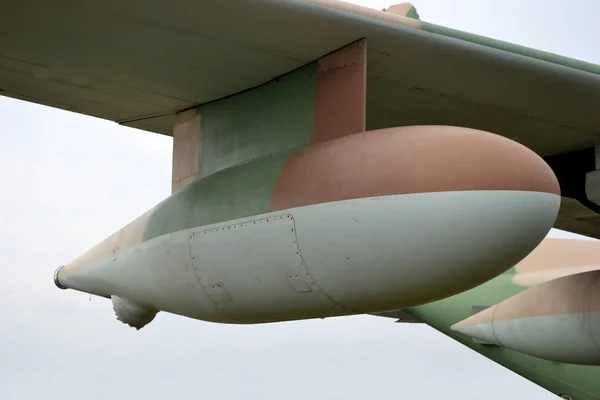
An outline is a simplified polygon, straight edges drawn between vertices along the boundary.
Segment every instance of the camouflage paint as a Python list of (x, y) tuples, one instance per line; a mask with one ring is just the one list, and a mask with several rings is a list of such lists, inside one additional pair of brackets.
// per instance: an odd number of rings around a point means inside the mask
[(124, 251), (140, 243), (144, 240), (144, 234), (149, 220), (155, 208), (152, 208), (130, 223), (104, 240), (64, 267), (64, 271), (67, 273), (86, 265), (100, 261)]
[(287, 158), (289, 153), (282, 153), (221, 171), (210, 175), (184, 188), (157, 206), (148, 222), (144, 235), (144, 241), (161, 235), (181, 230), (268, 212), (271, 200), (278, 177)]
[[(185, 185), (191, 174), (197, 181), (186, 187), (131, 224), (124, 232), (119, 232), (100, 245), (91, 258), (118, 252), (137, 243), (170, 231), (248, 215), (264, 213), (269, 207), (279, 176), (291, 152), (308, 144), (313, 136), (317, 87), (319, 80), (319, 63), (313, 63), (260, 87), (198, 108), (200, 129), (187, 136), (197, 139), (197, 165), (187, 165), (174, 178), (174, 183)], [(558, 393), (566, 393), (578, 400), (599, 398), (597, 394), (583, 390), (593, 380), (595, 370), (551, 363), (506, 350), (482, 346), (449, 330), (450, 325), (469, 316), (473, 305), (493, 305), (523, 290), (512, 282), (517, 273), (513, 270), (479, 287), (454, 297), (424, 306), (412, 308), (408, 311), (430, 325), (511, 369)], [(393, 8), (387, 13), (329, 0), (308, 0), (311, 2), (446, 36), (460, 39), (599, 74), (600, 67), (554, 55), (421, 22), (414, 7)], [(195, 151), (190, 151), (187, 157), (193, 159)], [(192, 211), (188, 215), (183, 210)], [(408, 10), (399, 14), (399, 10)]]
[[(153, 211), (144, 234), (144, 240), (181, 230), (274, 211), (327, 202), (389, 195), (431, 192), (481, 190), (511, 190), (559, 194), (560, 190), (551, 168), (532, 151), (501, 136), (470, 129), (451, 127), (406, 127), (359, 133), (320, 143), (292, 152), (285, 152), (261, 158), (214, 173), (189, 185), (166, 200)], [(455, 177), (447, 181), (448, 174)]]
[(513, 44), (511, 43), (489, 38), (426, 22), (422, 22), (420, 29), (429, 32), (469, 42), (512, 53), (517, 54), (547, 62), (572, 68), (596, 74), (600, 74), (600, 66), (582, 61), (569, 58), (546, 52)]
[[(280, 152), (284, 152), (306, 145), (310, 139), (316, 105), (316, 93), (318, 89), (318, 63), (314, 62), (257, 88), (180, 113), (173, 129), (173, 194), (192, 182), (231, 167)], [(281, 98), (288, 99), (284, 103)]]
[(81, 256), (66, 268), (65, 272), (128, 249), (146, 240), (175, 231), (268, 212), (278, 180), (287, 159), (297, 149), (365, 130), (366, 110), (366, 40), (360, 40), (314, 62), (253, 89), (180, 113), (174, 129), (172, 191), (173, 195)]
[(515, 275), (512, 281), (518, 284), (531, 286), (526, 290), (453, 325), (452, 330), (480, 340), (540, 358), (560, 362), (585, 365), (600, 365), (600, 342), (597, 336), (600, 332), (600, 294), (598, 290), (600, 275), (600, 266), (597, 262), (600, 249), (597, 242), (586, 240), (546, 240), (532, 254), (520, 262), (514, 269)]
[[(600, 248), (597, 241), (583, 241), (567, 239), (545, 239), (542, 245), (515, 267), (498, 277), (478, 287), (447, 299), (421, 306), (410, 308), (406, 312), (455, 340), (556, 394), (565, 394), (576, 400), (593, 400), (600, 399), (600, 387), (596, 383), (598, 367), (559, 363), (530, 356), (519, 352), (496, 346), (486, 345), (470, 337), (451, 330), (451, 326), (469, 318), (481, 307), (491, 307), (524, 292), (528, 287), (514, 282), (520, 282), (518, 276), (526, 271), (546, 271), (545, 276), (560, 275), (560, 271), (599, 270), (600, 266), (594, 264), (596, 255), (600, 253)], [(531, 301), (543, 305), (549, 302), (560, 304), (560, 291), (551, 290), (536, 294)], [(547, 258), (548, 262), (544, 264), (541, 260), (553, 253), (566, 255), (570, 257), (561, 257), (558, 262), (551, 257)], [(577, 255), (584, 248), (581, 259)], [(535, 285), (537, 281), (529, 281), (529, 285)], [(543, 306), (538, 313), (544, 313)]]
[(315, 113), (318, 70), (318, 63), (312, 63), (308, 65), (261, 86), (221, 100), (200, 106), (197, 110), (201, 116), (202, 143), (199, 161), (200, 169), (199, 179), (231, 167), (280, 152), (286, 152), (307, 145), (310, 141)]
[(329, 55), (319, 60), (318, 75), (318, 81), (316, 93), (313, 129), (310, 144), (319, 143), (366, 130), (366, 91), (367, 51), (366, 40), (361, 40)]
[[(144, 240), (175, 231), (253, 215), (266, 213), (269, 209), (279, 176), (289, 155), (300, 148), (366, 130), (366, 40), (360, 40), (301, 68), (263, 85), (222, 100), (203, 105), (192, 111), (197, 113), (198, 126), (189, 124), (190, 118), (183, 117), (187, 128), (198, 132), (193, 136), (189, 134), (183, 138), (196, 137), (200, 143), (195, 144), (185, 140), (187, 147), (197, 148), (197, 173), (193, 175), (195, 182), (158, 206), (152, 215), (144, 235)], [(174, 161), (184, 153), (177, 145), (179, 135), (174, 137)]]
[(513, 283), (518, 285), (527, 287), (531, 286), (569, 275), (591, 271), (600, 270), (600, 248), (595, 240), (584, 240), (547, 239), (539, 245), (533, 253), (524, 260), (515, 266), (514, 271)]
[(564, 66), (600, 75), (600, 66), (598, 65), (526, 47), (457, 30), (426, 22), (420, 20), (416, 9), (411, 3), (403, 3), (392, 6), (385, 10), (381, 11), (336, 0), (304, 0), (307, 2), (335, 9), (354, 14), (429, 32), (504, 51), (525, 56), (555, 64)]
[(474, 315), (452, 326), (452, 330), (492, 344), (547, 360), (582, 365), (600, 365), (600, 348), (598, 338), (600, 331), (600, 295), (597, 289), (600, 277), (600, 271), (589, 271), (552, 280), (532, 287)]

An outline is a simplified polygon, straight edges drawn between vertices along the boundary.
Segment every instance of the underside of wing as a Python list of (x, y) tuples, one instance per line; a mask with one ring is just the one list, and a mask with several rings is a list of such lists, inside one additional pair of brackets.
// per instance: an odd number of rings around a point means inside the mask
[[(179, 113), (247, 91), (305, 66), (363, 38), (367, 43), (367, 66), (366, 129), (413, 125), (452, 125), (485, 130), (517, 140), (546, 158), (559, 177), (566, 200), (556, 227), (600, 238), (600, 223), (593, 195), (596, 179), (587, 179), (596, 169), (595, 141), (600, 118), (596, 105), (600, 103), (600, 66), (574, 60), (422, 22), (414, 9), (408, 5), (391, 6), (388, 11), (378, 11), (333, 0), (253, 0), (192, 1), (88, 0), (79, 1), (3, 0), (0, 18), (0, 94), (114, 121), (121, 124), (171, 136)], [(547, 158), (560, 155), (561, 160)]]
[(433, 25), (403, 15), (417, 16), (395, 6), (387, 12), (368, 9), (338, 1), (318, 0), (191, 1), (87, 0), (79, 2), (25, 0), (4, 5), (0, 21), (0, 90), (6, 95), (115, 121), (127, 125), (171, 135), (174, 113), (231, 95), (264, 83), (364, 37), (369, 41), (367, 119), (368, 128), (421, 124), (447, 124), (485, 129), (519, 140), (543, 155), (583, 148), (593, 140), (600, 118), (594, 107), (600, 99), (600, 70), (597, 66)]

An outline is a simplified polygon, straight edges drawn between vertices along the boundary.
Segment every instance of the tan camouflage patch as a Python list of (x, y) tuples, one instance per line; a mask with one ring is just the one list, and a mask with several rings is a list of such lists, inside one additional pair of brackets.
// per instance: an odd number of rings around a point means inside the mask
[(129, 249), (142, 242), (144, 233), (149, 219), (155, 208), (153, 208), (141, 216), (101, 242), (67, 265), (61, 270), (61, 274), (68, 274), (83, 266), (104, 260), (119, 253)]
[(361, 40), (320, 59), (319, 63), (313, 129), (311, 139), (311, 144), (322, 142), (351, 134), (366, 131), (366, 92), (367, 48), (366, 40)]
[(549, 238), (544, 240), (532, 253), (515, 266), (516, 273), (512, 280), (516, 284), (520, 286), (531, 286), (565, 276), (589, 271), (600, 270), (600, 241), (591, 240), (569, 239), (553, 239)]

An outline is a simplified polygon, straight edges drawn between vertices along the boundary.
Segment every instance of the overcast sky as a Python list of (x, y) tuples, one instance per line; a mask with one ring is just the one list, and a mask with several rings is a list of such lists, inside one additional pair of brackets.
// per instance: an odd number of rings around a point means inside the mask
[[(235, 399), (364, 399), (368, 398), (469, 399), (555, 399), (549, 393), (423, 325), (394, 324), (392, 320), (365, 316), (253, 326), (219, 325), (163, 314), (139, 333), (116, 321), (109, 301), (71, 291), (59, 291), (51, 281), (54, 269), (87, 249), (169, 195), (172, 139), (119, 126), (113, 123), (0, 97), (0, 181), (3, 185), (0, 207), (0, 399), (162, 399), (166, 398)], [(530, 0), (414, 0), (423, 20), (589, 61), (599, 63), (597, 20), (600, 8), (598, 1)], [(387, 1), (354, 1), (381, 9), (392, 4)]]

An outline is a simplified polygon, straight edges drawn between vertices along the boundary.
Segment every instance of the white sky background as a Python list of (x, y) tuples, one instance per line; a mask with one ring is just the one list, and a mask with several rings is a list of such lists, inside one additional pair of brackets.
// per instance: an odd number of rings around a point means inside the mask
[[(162, 313), (140, 333), (116, 321), (109, 301), (74, 292), (57, 290), (51, 280), (54, 269), (87, 249), (169, 195), (172, 139), (122, 127), (113, 123), (0, 97), (0, 181), (3, 187), (0, 206), (0, 399), (158, 399), (181, 397), (232, 399), (355, 399), (380, 398), (459, 399), (552, 399), (556, 397), (427, 327), (398, 324), (389, 319), (365, 316), (253, 326), (232, 326), (207, 323)], [(595, 1), (533, 0), (414, 0), (423, 20), (597, 63), (600, 59), (597, 43), (600, 31), (596, 26), (600, 3)], [(387, 1), (354, 1), (381, 9), (392, 4)]]

